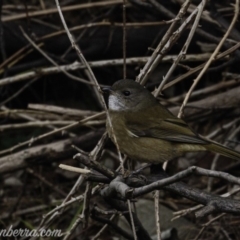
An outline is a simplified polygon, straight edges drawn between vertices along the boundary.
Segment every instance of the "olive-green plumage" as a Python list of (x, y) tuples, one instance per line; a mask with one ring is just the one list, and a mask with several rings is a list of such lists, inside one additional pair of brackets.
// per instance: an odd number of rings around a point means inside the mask
[[(236, 160), (240, 160), (240, 153), (205, 138), (193, 132), (187, 124), (183, 120), (176, 117), (156, 100), (150, 92), (137, 83), (131, 80), (120, 80), (113, 85), (110, 89), (105, 89), (110, 93), (108, 102), (109, 108), (109, 113), (113, 129), (120, 151), (135, 160), (153, 163), (160, 163), (174, 158), (180, 156), (186, 152), (203, 151), (212, 151)], [(107, 130), (110, 136), (113, 140), (113, 134), (109, 124), (107, 121)]]

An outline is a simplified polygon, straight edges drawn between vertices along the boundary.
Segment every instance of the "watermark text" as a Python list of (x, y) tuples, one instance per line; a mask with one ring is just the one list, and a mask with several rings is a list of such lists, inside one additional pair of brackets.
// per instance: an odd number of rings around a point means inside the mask
[(59, 237), (63, 236), (63, 234), (61, 230), (57, 229), (51, 230), (53, 229), (46, 229), (42, 228), (40, 229), (33, 229), (31, 230), (26, 228), (22, 229), (22, 228), (17, 229), (13, 229), (12, 225), (7, 229), (0, 229), (0, 237)]

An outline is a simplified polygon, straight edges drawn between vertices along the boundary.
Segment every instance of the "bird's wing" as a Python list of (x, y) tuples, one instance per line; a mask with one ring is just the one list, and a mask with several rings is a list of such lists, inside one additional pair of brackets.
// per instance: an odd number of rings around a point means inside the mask
[(148, 137), (157, 138), (165, 140), (174, 142), (189, 143), (203, 144), (207, 144), (208, 142), (203, 139), (192, 131), (186, 123), (182, 119), (176, 118), (169, 118), (153, 123), (151, 120), (151, 126), (143, 125), (139, 125), (138, 123), (130, 122), (127, 123), (127, 127), (130, 132), (137, 137)]

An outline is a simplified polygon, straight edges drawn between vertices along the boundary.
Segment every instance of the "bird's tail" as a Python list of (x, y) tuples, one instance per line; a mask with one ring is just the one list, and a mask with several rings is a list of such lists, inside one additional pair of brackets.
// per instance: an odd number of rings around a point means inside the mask
[(214, 151), (212, 152), (218, 153), (222, 155), (233, 159), (236, 160), (240, 161), (240, 152), (238, 152), (234, 150), (217, 143), (213, 142), (210, 143), (210, 144), (206, 146), (207, 150)]

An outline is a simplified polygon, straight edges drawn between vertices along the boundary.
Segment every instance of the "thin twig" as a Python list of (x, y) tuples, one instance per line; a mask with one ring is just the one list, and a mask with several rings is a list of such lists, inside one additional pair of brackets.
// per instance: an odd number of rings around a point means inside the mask
[(88, 226), (90, 210), (90, 204), (92, 189), (92, 183), (88, 182), (86, 184), (84, 196), (83, 208), (81, 216), (82, 216), (83, 224), (83, 229), (86, 229)]
[[(224, 142), (224, 145), (226, 145), (230, 139), (231, 141), (235, 136), (239, 134), (240, 129), (240, 125), (239, 127), (235, 129), (235, 131), (226, 139), (228, 140)], [(218, 160), (220, 156), (220, 154), (216, 154), (212, 162), (211, 167), (210, 169), (213, 170), (215, 170), (218, 162)], [(212, 188), (213, 180), (212, 178), (209, 178), (208, 183), (207, 190), (210, 192)]]
[[(21, 32), (22, 30), (23, 35), (36, 50), (41, 54), (51, 63), (58, 68), (59, 68), (58, 64), (51, 58), (42, 50), (37, 46), (26, 33), (20, 25)], [(79, 81), (79, 82), (88, 84), (89, 82), (84, 79), (77, 77), (67, 72), (63, 69), (60, 70), (65, 74), (65, 75), (74, 80)]]
[(77, 126), (80, 124), (85, 123), (90, 120), (97, 118), (101, 116), (104, 116), (105, 113), (103, 112), (96, 114), (92, 116), (86, 118), (78, 122), (75, 122), (71, 124), (46, 133), (38, 136), (39, 137), (33, 138), (31, 138), (31, 139), (24, 142), (18, 144), (14, 146), (9, 148), (2, 151), (0, 151), (0, 155), (13, 152), (15, 150), (28, 145), (31, 145), (37, 141), (38, 141), (47, 137), (51, 136), (55, 134)]
[[(194, 91), (191, 96), (192, 99), (200, 96), (203, 97), (205, 95), (219, 91), (219, 90), (229, 88), (240, 84), (240, 81), (236, 80), (238, 79), (235, 79), (227, 81), (222, 81), (216, 84), (203, 88)], [(181, 94), (183, 95), (176, 96), (169, 99), (170, 102), (176, 102), (184, 100), (185, 94)]]
[(126, 73), (126, 0), (123, 0), (123, 7), (122, 5), (123, 9), (123, 44), (122, 42), (123, 46), (123, 79), (126, 79), (127, 74)]
[(160, 209), (159, 205), (160, 191), (158, 190), (156, 190), (154, 194), (154, 198), (155, 212), (156, 229), (157, 235), (157, 239), (160, 240), (161, 240), (161, 234), (160, 219)]
[(27, 83), (16, 92), (12, 95), (6, 99), (4, 101), (0, 102), (0, 108), (3, 104), (4, 105), (15, 98), (20, 94), (32, 84), (38, 80), (38, 79), (36, 76), (35, 78), (31, 80), (31, 81)]
[(235, 7), (235, 13), (231, 23), (227, 31), (224, 35), (222, 39), (214, 51), (212, 55), (208, 61), (195, 80), (194, 80), (192, 85), (188, 92), (180, 109), (178, 115), (179, 118), (181, 118), (183, 113), (184, 108), (186, 105), (194, 89), (200, 80), (203, 75), (210, 65), (217, 55), (223, 44), (233, 28), (235, 23), (237, 20), (239, 12), (239, 0), (236, 0)]
[(134, 238), (134, 240), (135, 240), (139, 239), (137, 237), (135, 225), (132, 213), (131, 206), (131, 201), (129, 200), (127, 200), (128, 208), (130, 217), (132, 230)]
[(61, 164), (60, 163), (59, 168), (70, 171), (79, 173), (83, 174), (87, 174), (92, 172), (91, 171), (86, 169), (75, 167), (63, 164)]
[[(181, 75), (175, 79), (168, 83), (163, 87), (163, 91), (164, 90), (172, 86), (186, 78), (197, 72), (202, 69), (205, 65), (205, 63), (204, 63), (200, 65)], [(215, 61), (224, 57), (230, 54), (235, 51), (240, 47), (240, 43), (237, 43), (237, 44), (216, 56), (213, 60), (214, 61)]]
[(32, 169), (31, 168), (27, 168), (26, 171), (30, 174), (38, 179), (43, 183), (49, 187), (51, 188), (62, 196), (66, 196), (66, 193), (57, 186), (56, 186), (47, 180), (46, 179), (45, 177), (39, 174)]
[[(61, 125), (68, 126), (77, 122), (73, 121), (35, 121), (33, 122), (22, 123), (16, 124), (7, 124), (0, 126), (0, 131), (4, 131), (8, 130), (17, 129), (36, 127), (49, 127), (50, 125), (59, 126), (63, 126)], [(105, 124), (105, 120), (99, 120), (101, 121), (96, 120), (98, 121), (89, 121), (81, 125), (86, 126), (93, 126)]]
[(221, 218), (227, 214), (225, 213), (223, 213), (217, 216), (218, 217), (213, 218), (209, 221), (207, 223), (203, 224), (203, 226), (199, 233), (198, 234), (195, 238), (194, 240), (198, 240), (201, 235), (205, 229), (205, 228), (211, 224), (215, 221)]
[(123, 174), (124, 172), (123, 160), (122, 158), (117, 141), (115, 136), (114, 131), (112, 124), (111, 119), (108, 112), (107, 107), (105, 103), (103, 95), (101, 94), (102, 92), (97, 80), (91, 68), (86, 60), (84, 56), (76, 44), (68, 28), (61, 10), (61, 8), (58, 0), (55, 0), (58, 11), (65, 30), (72, 45), (72, 46), (76, 51), (80, 59), (86, 67), (89, 73), (89, 75), (91, 79), (95, 84), (95, 85), (97, 88), (99, 93), (98, 96), (99, 99), (106, 112), (107, 119), (109, 123), (109, 125), (112, 131), (113, 135), (114, 142), (117, 148), (120, 162), (122, 171)]
[[(122, 2), (122, 0), (106, 0), (108, 1), (93, 2), (78, 4), (74, 5), (66, 6), (63, 7), (63, 12), (74, 11), (78, 11), (81, 9), (93, 8), (98, 7), (102, 7), (100, 6), (106, 7), (121, 4)], [(57, 13), (59, 11), (55, 8), (51, 8), (49, 9), (32, 12), (29, 12), (28, 15), (30, 17), (34, 17), (51, 14)], [(27, 17), (27, 14), (25, 13), (22, 13), (18, 14), (13, 14), (9, 16), (6, 16), (2, 17), (2, 21), (5, 22), (16, 20), (23, 19)]]
[[(164, 55), (162, 52), (164, 45), (166, 49), (169, 49), (170, 47), (178, 37), (176, 35), (178, 34), (174, 34), (175, 38), (173, 41), (173, 39), (169, 40), (177, 24), (184, 15), (186, 12), (190, 1), (187, 0), (182, 6), (182, 7), (176, 17), (176, 21), (172, 23), (162, 39), (144, 67), (140, 72), (136, 79), (136, 81), (141, 83), (143, 85), (145, 84), (150, 74), (155, 68), (162, 59)], [(186, 19), (182, 25), (183, 30), (184, 28), (184, 27), (188, 21), (192, 16), (192, 13), (190, 18), (189, 16), (187, 21)], [(167, 45), (168, 47), (165, 46)]]
[[(37, 70), (31, 70), (27, 72), (23, 72), (19, 74), (1, 79), (0, 84), (0, 86), (3, 86), (17, 82), (26, 80), (31, 79), (35, 77), (45, 76), (46, 75), (63, 72), (64, 71), (68, 72), (69, 71), (75, 71), (80, 69), (84, 69), (87, 67), (80, 63), (81, 62), (74, 61), (73, 63), (65, 65), (60, 65), (52, 67), (48, 67), (40, 68)], [(123, 65), (123, 60), (122, 58), (120, 59), (102, 60), (89, 62), (89, 64), (92, 68), (99, 67), (116, 66)], [(186, 55), (183, 61), (184, 62), (206, 61), (211, 56), (207, 53), (203, 53), (205, 54), (200, 54), (196, 55), (192, 54)], [(129, 65), (140, 65), (144, 64), (148, 61), (149, 57), (135, 57), (133, 58), (127, 58), (126, 60), (126, 64)], [(172, 62), (173, 59), (176, 58), (176, 55), (169, 55), (164, 57), (162, 61), (163, 62)], [(96, 85), (91, 82), (85, 80), (85, 84), (92, 85)], [(40, 48), (39, 44), (38, 47)]]
[[(98, 232), (94, 237), (93, 236), (91, 240), (97, 240), (100, 236), (106, 229), (109, 225), (110, 224), (105, 224)], [(115, 220), (114, 219), (117, 215), (115, 212), (110, 218), (109, 220), (111, 221)]]
[(203, 10), (206, 4), (207, 0), (203, 0), (198, 6), (197, 9), (198, 13), (196, 17), (193, 25), (187, 39), (178, 56), (174, 61), (172, 65), (168, 71), (166, 75), (157, 89), (154, 93), (154, 96), (157, 97), (161, 92), (165, 84), (169, 79), (175, 69), (180, 61), (185, 56), (192, 39), (195, 32), (197, 28), (201, 17), (203, 12)]

